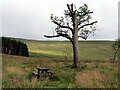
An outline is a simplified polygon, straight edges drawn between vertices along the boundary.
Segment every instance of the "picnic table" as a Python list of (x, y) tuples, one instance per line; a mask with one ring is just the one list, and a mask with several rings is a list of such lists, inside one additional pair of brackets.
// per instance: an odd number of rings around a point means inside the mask
[(49, 68), (37, 68), (38, 72), (38, 74), (37, 78), (39, 78), (39, 77), (44, 75), (48, 73)]
[(36, 72), (33, 72), (34, 77), (35, 76), (37, 76), (38, 80), (40, 77), (48, 77), (46, 76), (53, 77), (51, 76), (55, 73), (48, 71), (51, 69), (47, 68), (44, 68), (40, 67), (36, 69), (38, 70), (37, 74)]

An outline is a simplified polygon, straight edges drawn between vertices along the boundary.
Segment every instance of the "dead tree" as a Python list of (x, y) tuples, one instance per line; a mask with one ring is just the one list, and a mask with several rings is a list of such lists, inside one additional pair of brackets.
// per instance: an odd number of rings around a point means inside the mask
[(69, 9), (65, 10), (64, 11), (64, 17), (58, 18), (57, 16), (53, 16), (53, 14), (51, 14), (51, 21), (58, 26), (55, 28), (56, 34), (56, 35), (49, 36), (47, 35), (43, 35), (48, 38), (61, 37), (59, 36), (67, 38), (72, 43), (73, 49), (73, 57), (74, 55), (73, 67), (77, 67), (80, 60), (80, 56), (78, 55), (80, 55), (78, 45), (78, 38), (80, 37), (86, 40), (90, 34), (96, 30), (95, 23), (96, 25), (97, 21), (92, 22), (90, 21), (91, 19), (91, 15), (93, 12), (92, 13), (89, 9), (88, 11), (88, 6), (85, 4), (77, 9), (75, 5), (71, 4), (69, 4), (71, 5), (67, 4), (67, 8)]

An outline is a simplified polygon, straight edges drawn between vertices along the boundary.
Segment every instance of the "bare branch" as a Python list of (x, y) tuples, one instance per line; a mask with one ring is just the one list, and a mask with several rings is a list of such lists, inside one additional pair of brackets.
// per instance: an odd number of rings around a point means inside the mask
[(49, 38), (60, 37), (60, 35), (56, 35), (50, 36), (45, 35), (43, 36)]
[(73, 4), (72, 2), (71, 7), (72, 12), (74, 12), (73, 9)]
[(71, 12), (70, 6), (71, 5), (67, 4), (68, 10), (69, 10), (71, 15), (72, 15), (72, 10)]
[(86, 26), (92, 25), (98, 22), (97, 21), (83, 25), (77, 29), (80, 30), (82, 28), (84, 28)]
[[(78, 20), (78, 26), (84, 22), (88, 20), (84, 19), (87, 15), (92, 13), (94, 12), (89, 12), (89, 11), (85, 13), (84, 14), (79, 16), (80, 18)], [(84, 20), (81, 20), (82, 19)]]
[(89, 14), (92, 14), (94, 12), (90, 12), (90, 10), (86, 11), (88, 12), (84, 12), (84, 13), (82, 12), (78, 12), (78, 16), (80, 13), (83, 13), (84, 14), (80, 15), (81, 19), (85, 16)]
[(78, 36), (78, 39), (80, 37), (86, 40), (86, 39), (88, 39), (83, 36)]
[(88, 14), (92, 14), (94, 12), (91, 12), (88, 10), (89, 11), (85, 13), (81, 16), (86, 16)]
[(78, 26), (86, 21), (86, 19), (82, 20), (80, 20), (78, 21), (78, 25), (76, 26)]
[(80, 37), (86, 40), (92, 32), (88, 32), (90, 33), (78, 36), (78, 39)]
[(71, 27), (62, 25), (57, 22), (54, 20), (52, 20), (53, 22), (54, 23), (60, 27), (63, 28), (70, 29), (72, 32), (73, 30)]
[(72, 38), (67, 34), (57, 33), (58, 35), (49, 36), (45, 35), (44, 36), (48, 38), (60, 37), (60, 36), (64, 37), (68, 39), (72, 42), (73, 42)]

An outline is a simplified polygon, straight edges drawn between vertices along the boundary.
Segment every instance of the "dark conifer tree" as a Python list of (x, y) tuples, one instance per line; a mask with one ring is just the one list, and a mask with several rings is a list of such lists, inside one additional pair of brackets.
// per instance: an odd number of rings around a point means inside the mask
[(13, 55), (26, 56), (28, 57), (29, 55), (28, 49), (26, 44), (22, 42), (14, 40), (9, 39), (11, 38), (2, 37), (1, 39), (2, 43), (2, 48), (1, 46), (2, 52), (2, 53), (7, 54)]

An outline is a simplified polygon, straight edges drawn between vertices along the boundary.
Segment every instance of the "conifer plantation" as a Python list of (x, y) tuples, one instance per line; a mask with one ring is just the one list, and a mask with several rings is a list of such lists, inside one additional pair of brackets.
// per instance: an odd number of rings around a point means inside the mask
[(29, 55), (27, 45), (24, 43), (23, 42), (10, 39), (11, 38), (2, 37), (1, 41), (2, 39), (2, 48), (1, 46), (2, 53), (12, 55), (23, 56), (27, 56), (28, 58)]

